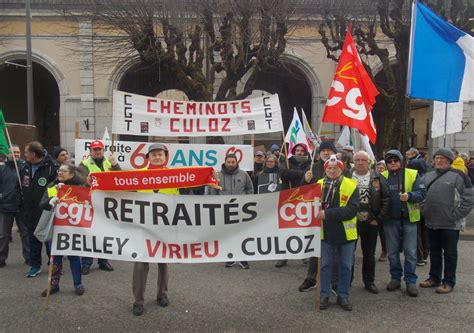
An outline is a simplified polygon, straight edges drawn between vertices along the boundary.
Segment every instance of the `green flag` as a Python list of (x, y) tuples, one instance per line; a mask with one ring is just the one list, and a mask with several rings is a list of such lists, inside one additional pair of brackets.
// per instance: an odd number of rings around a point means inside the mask
[(8, 144), (6, 139), (4, 130), (7, 128), (6, 123), (3, 115), (3, 111), (4, 110), (0, 109), (0, 154), (2, 154), (7, 155), (9, 152)]

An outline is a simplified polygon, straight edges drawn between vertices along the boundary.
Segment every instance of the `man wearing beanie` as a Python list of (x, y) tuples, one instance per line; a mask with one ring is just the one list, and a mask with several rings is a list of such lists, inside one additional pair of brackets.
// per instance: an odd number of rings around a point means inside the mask
[(423, 211), (428, 232), (430, 252), (430, 270), (428, 279), (420, 283), (420, 287), (425, 288), (436, 287), (436, 292), (440, 294), (451, 293), (456, 283), (457, 253), (457, 246), (459, 238), (459, 232), (463, 227), (464, 218), (469, 214), (474, 203), (471, 180), (461, 171), (451, 167), (455, 157), (450, 149), (440, 148), (434, 155), (435, 169), (425, 175), (424, 182), (427, 192)]
[[(425, 188), (416, 170), (406, 168), (402, 168), (403, 162), (403, 155), (397, 150), (393, 149), (386, 152), (384, 157), (388, 170), (381, 173), (387, 180), (391, 200), (390, 217), (384, 222), (384, 229), (390, 267), (391, 280), (385, 288), (389, 291), (395, 291), (401, 287), (401, 279), (403, 275), (406, 286), (406, 291), (409, 296), (414, 297), (418, 297), (418, 291), (416, 285), (417, 276), (415, 272), (417, 259), (417, 223), (420, 219), (420, 212), (419, 203), (423, 201), (425, 197)], [(400, 252), (403, 251), (405, 259), (403, 269), (400, 260)]]
[(331, 155), (324, 165), (326, 176), (318, 181), (322, 189), (321, 208), (317, 217), (321, 222), (321, 302), (320, 309), (324, 310), (328, 308), (331, 289), (332, 266), (336, 250), (339, 254), (338, 266), (339, 272), (337, 294), (337, 302), (345, 311), (352, 311), (352, 306), (348, 299), (348, 294), (350, 285), (353, 255), (357, 238), (357, 218), (356, 216), (359, 205), (359, 192), (357, 189), (357, 184), (355, 180), (343, 176), (344, 164), (337, 159), (336, 155)]
[[(306, 171), (304, 178), (304, 184), (314, 183), (323, 178), (325, 174), (324, 167), (324, 163), (328, 160), (330, 156), (337, 153), (337, 149), (332, 141), (325, 140), (321, 142), (320, 146), (318, 147), (319, 159), (318, 161), (314, 163), (312, 170)], [(301, 292), (305, 292), (310, 290), (316, 287), (317, 269), (317, 257), (311, 257), (308, 261), (308, 266), (307, 275), (305, 279), (298, 289)]]

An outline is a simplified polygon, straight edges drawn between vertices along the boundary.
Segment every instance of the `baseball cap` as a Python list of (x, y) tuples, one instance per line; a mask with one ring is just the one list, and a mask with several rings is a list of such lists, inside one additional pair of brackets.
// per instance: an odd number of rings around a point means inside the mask
[(168, 153), (168, 149), (165, 144), (159, 143), (154, 143), (149, 146), (148, 151), (146, 155), (146, 158), (148, 158), (150, 152), (154, 150), (162, 150)]
[(91, 142), (90, 147), (91, 150), (96, 148), (100, 148), (103, 149), (104, 147), (104, 145), (102, 141), (100, 140), (95, 140)]

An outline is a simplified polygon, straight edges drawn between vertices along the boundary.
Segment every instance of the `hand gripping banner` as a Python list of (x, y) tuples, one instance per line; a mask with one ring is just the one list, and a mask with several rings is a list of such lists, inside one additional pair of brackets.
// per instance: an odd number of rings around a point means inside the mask
[(52, 255), (70, 255), (96, 257), (118, 260), (145, 262), (189, 263), (290, 259), (299, 259), (320, 256), (320, 221), (316, 219), (320, 206), (320, 186), (313, 184), (275, 193), (255, 195), (219, 196), (167, 195), (156, 193), (92, 191), (92, 207), (87, 191), (79, 187), (64, 187), (59, 191), (61, 200), (56, 210), (52, 246)]
[(217, 186), (217, 181), (213, 176), (213, 168), (209, 167), (192, 167), (190, 168), (151, 169), (145, 170), (115, 171), (103, 172), (94, 172), (90, 174), (91, 190), (112, 191), (127, 191), (150, 190), (154, 190), (174, 188), (186, 188), (197, 187), (206, 185)]

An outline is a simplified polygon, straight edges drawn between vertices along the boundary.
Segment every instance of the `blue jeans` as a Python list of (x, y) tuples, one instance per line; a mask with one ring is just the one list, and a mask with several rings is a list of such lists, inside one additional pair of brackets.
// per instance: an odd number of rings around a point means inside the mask
[[(400, 239), (400, 220), (388, 220), (384, 222), (384, 228), (388, 257), (390, 265), (390, 272), (392, 280), (400, 281), (404, 272), (404, 280), (407, 285), (416, 285), (417, 276), (415, 272), (417, 259), (417, 223), (412, 223), (407, 220), (403, 221), (403, 240)], [(402, 269), (400, 257), (400, 249), (402, 249), (405, 257), (404, 268)]]
[[(430, 268), (429, 279), (437, 283), (442, 283), (454, 287), (456, 282), (457, 256), (458, 258), (457, 248), (459, 237), (459, 230), (441, 229), (434, 230), (428, 228), (428, 234), (430, 250)], [(441, 280), (443, 268), (443, 255), (444, 257), (444, 278)]]
[(331, 279), (333, 263), (336, 251), (339, 251), (339, 263), (338, 267), (339, 271), (337, 293), (342, 298), (347, 298), (349, 290), (351, 277), (351, 272), (353, 261), (353, 254), (355, 250), (355, 240), (347, 243), (335, 245), (325, 241), (321, 241), (321, 298), (325, 298), (329, 297), (331, 289)]
[[(73, 283), (74, 287), (81, 285), (81, 264), (80, 257), (78, 256), (68, 256), (68, 257), (70, 264), (71, 274), (72, 272)], [(59, 256), (54, 256), (53, 262), (57, 265), (61, 265), (62, 268), (63, 258), (63, 256)]]

